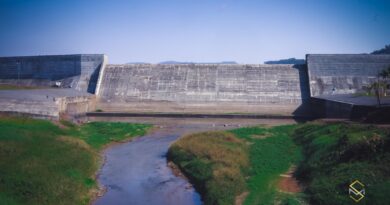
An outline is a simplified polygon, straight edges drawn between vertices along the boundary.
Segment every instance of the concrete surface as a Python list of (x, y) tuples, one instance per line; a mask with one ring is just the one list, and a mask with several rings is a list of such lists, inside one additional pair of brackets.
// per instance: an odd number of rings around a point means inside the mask
[(346, 94), (342, 95), (324, 95), (316, 97), (311, 97), (310, 107), (312, 107), (312, 114), (314, 117), (325, 118), (340, 118), (357, 120), (361, 120), (366, 118), (370, 113), (377, 112), (381, 112), (387, 110), (390, 106), (390, 98), (386, 97), (381, 100), (381, 107), (377, 107), (377, 101), (375, 97), (367, 96), (358, 96), (351, 94)]
[[(328, 100), (332, 101), (341, 102), (349, 104), (360, 105), (373, 106), (377, 106), (377, 98), (374, 96), (359, 96), (352, 94), (347, 94), (341, 95), (343, 94), (339, 94), (337, 95), (324, 95), (316, 96), (316, 98), (319, 98)], [(388, 106), (390, 106), (390, 96), (386, 96), (388, 97), (382, 97), (381, 100), (381, 105)]]
[(315, 96), (339, 94), (348, 94), (355, 93), (362, 89), (362, 87), (370, 84), (375, 81), (376, 77), (380, 71), (390, 66), (390, 55), (380, 55), (358, 54), (308, 54), (306, 58), (308, 69), (311, 96)]
[(13, 113), (20, 113), (42, 118), (59, 119), (61, 114), (74, 116), (83, 114), (89, 111), (95, 110), (95, 96), (86, 92), (82, 92), (72, 89), (34, 89), (32, 90), (0, 90), (0, 112)]
[[(267, 115), (284, 116), (305, 115), (307, 107), (297, 104), (254, 104), (235, 102), (222, 102), (214, 103), (216, 102), (196, 103), (182, 103), (162, 101), (155, 101), (151, 102), (145, 101), (134, 102), (120, 103), (116, 102), (104, 103), (99, 102), (97, 105), (97, 109), (101, 109), (105, 112), (120, 112), (125, 113), (129, 112), (150, 113), (181, 113), (204, 114), (250, 114)], [(301, 106), (301, 110), (299, 110)]]
[(303, 101), (309, 98), (309, 94), (306, 71), (304, 66), (284, 65), (242, 65), (192, 64), (169, 65), (153, 64), (134, 64), (130, 65), (108, 65), (101, 74), (99, 79), (101, 83), (98, 94), (98, 108), (109, 111), (126, 111), (183, 112), (209, 112), (216, 113), (237, 112), (241, 113), (254, 112), (280, 114), (291, 114), (300, 106)]
[(56, 81), (62, 82), (61, 87), (68, 88), (70, 87), (80, 91), (94, 93), (95, 91), (100, 69), (103, 64), (107, 61), (107, 56), (100, 54), (80, 54), (78, 55), (58, 55), (36, 56), (1, 57), (0, 58), (0, 83), (17, 84), (37, 86), (50, 86), (54, 85)]
[[(231, 113), (246, 114), (294, 116), (308, 116), (313, 109), (318, 109), (310, 101), (311, 97), (332, 101), (325, 106), (329, 110), (334, 109), (343, 112), (335, 108), (342, 105), (337, 103), (371, 106), (376, 104), (375, 99), (368, 97), (338, 96), (342, 94), (352, 94), (357, 92), (374, 81), (378, 73), (390, 65), (390, 55), (346, 54), (326, 55), (308, 54), (306, 58), (307, 65), (250, 65), (228, 64), (142, 64), (108, 65), (106, 55), (68, 55), (46, 56), (0, 57), (0, 83), (39, 86), (52, 86), (57, 80), (62, 82), (61, 87), (70, 87), (80, 91), (96, 93), (98, 108), (108, 112), (145, 112), (219, 114), (227, 114)], [(4, 92), (1, 97), (10, 101), (3, 100), (3, 110), (11, 110), (27, 112), (29, 108), (13, 107), (12, 102), (18, 105), (27, 104), (34, 110), (39, 110), (38, 105), (35, 101), (42, 100), (42, 105), (48, 109), (41, 109), (41, 113), (52, 114), (56, 112), (51, 103), (45, 101), (43, 91), (35, 91), (36, 98), (30, 94), (18, 95)], [(86, 99), (83, 95), (73, 98), (73, 103), (80, 103)], [(73, 109), (76, 114), (85, 108), (78, 109), (76, 105)], [(69, 109), (68, 105), (62, 104), (59, 109)], [(389, 104), (388, 100), (384, 100), (383, 104)], [(80, 107), (94, 107), (90, 105), (84, 105)]]

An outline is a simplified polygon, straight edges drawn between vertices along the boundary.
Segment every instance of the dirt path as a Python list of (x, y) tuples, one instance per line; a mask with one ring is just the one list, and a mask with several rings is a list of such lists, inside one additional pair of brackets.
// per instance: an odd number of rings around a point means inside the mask
[(278, 189), (283, 192), (295, 193), (300, 192), (302, 191), (301, 187), (296, 179), (294, 178), (293, 173), (295, 172), (296, 168), (296, 166), (291, 166), (287, 172), (283, 174), (280, 175), (280, 178), (277, 185)]

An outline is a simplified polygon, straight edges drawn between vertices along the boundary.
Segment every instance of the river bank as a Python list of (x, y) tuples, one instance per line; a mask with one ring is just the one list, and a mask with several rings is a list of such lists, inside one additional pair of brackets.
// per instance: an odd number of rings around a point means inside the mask
[[(145, 136), (140, 137), (128, 142), (112, 146), (103, 152), (107, 161), (100, 170), (98, 180), (103, 186), (107, 187), (107, 192), (102, 197), (98, 198), (94, 204), (177, 204), (201, 204), (200, 197), (198, 193), (193, 189), (186, 179), (176, 175), (168, 165), (166, 154), (170, 145), (181, 136), (197, 132), (215, 130), (223, 130), (235, 127), (247, 126), (268, 123), (263, 120), (255, 120), (251, 121), (238, 119), (233, 120), (219, 119), (146, 119), (141, 120), (132, 118), (128, 119), (120, 118), (123, 122), (151, 123), (151, 120), (157, 129)], [(102, 119), (94, 119), (107, 121), (107, 118)], [(278, 123), (287, 123), (284, 120)], [(294, 123), (294, 121), (289, 121), (289, 123)], [(272, 124), (277, 123), (275, 120)], [(119, 120), (117, 118), (111, 120)]]
[(145, 134), (150, 125), (108, 122), (94, 122), (78, 125), (63, 121), (54, 123), (50, 121), (19, 117), (0, 116), (0, 204), (8, 204), (12, 205), (25, 204), (88, 204), (95, 195), (98, 187), (95, 178), (101, 162), (99, 153), (101, 149), (112, 142), (117, 142)]
[[(101, 160), (106, 151), (132, 143), (126, 141), (137, 136), (144, 136), (151, 126), (145, 124), (155, 124), (156, 129), (146, 135), (150, 136), (157, 131), (167, 137), (142, 137), (136, 138), (137, 143), (146, 143), (150, 140), (157, 140), (164, 143), (164, 147), (158, 147), (149, 152), (163, 148), (157, 161), (162, 165), (159, 172), (153, 166), (151, 170), (156, 170), (149, 176), (166, 176), (172, 172), (170, 168), (166, 166), (166, 159), (163, 153), (167, 151), (169, 144), (180, 136), (190, 133), (207, 130), (220, 130), (260, 124), (294, 123), (294, 120), (286, 120), (236, 119), (232, 120), (226, 119), (154, 119), (140, 118), (130, 119), (122, 118), (110, 119), (98, 118), (94, 120), (90, 119), (83, 124), (78, 125), (63, 121), (54, 123), (46, 120), (38, 120), (22, 117), (16, 117), (0, 116), (0, 123), (0, 202), (7, 204), (89, 204), (97, 193), (96, 173), (100, 173), (104, 166)], [(186, 185), (177, 187), (188, 191), (191, 186), (185, 179), (178, 180), (175, 175), (173, 180)], [(138, 162), (148, 162), (148, 160), (139, 160), (143, 150), (133, 153)], [(164, 188), (170, 181), (157, 186)], [(139, 176), (145, 175), (141, 168)], [(122, 167), (118, 167), (118, 171), (125, 171)], [(115, 184), (110, 184), (111, 188), (115, 188)]]
[(341, 204), (356, 204), (348, 193), (348, 185), (357, 180), (365, 184), (365, 190), (372, 190), (362, 198), (361, 204), (386, 204), (389, 191), (389, 156), (390, 130), (371, 125), (341, 122), (320, 122), (270, 127), (259, 126), (253, 127), (246, 127), (224, 131), (205, 132), (188, 135), (175, 142), (169, 149), (168, 158), (173, 161), (201, 194), (205, 204), (242, 204), (246, 205), (257, 204)]

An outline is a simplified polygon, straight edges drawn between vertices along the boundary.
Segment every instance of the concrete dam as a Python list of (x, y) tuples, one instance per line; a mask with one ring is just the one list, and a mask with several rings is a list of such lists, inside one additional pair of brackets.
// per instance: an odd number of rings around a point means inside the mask
[[(170, 113), (245, 114), (271, 115), (278, 116), (300, 116), (311, 115), (319, 106), (327, 116), (326, 105), (322, 102), (321, 106), (312, 103), (313, 99), (320, 98), (324, 96), (343, 94), (352, 94), (360, 91), (365, 87), (376, 80), (378, 72), (390, 66), (390, 55), (374, 55), (364, 54), (342, 55), (324, 55), (310, 54), (306, 56), (306, 64), (298, 65), (268, 65), (260, 64), (252, 65), (230, 64), (125, 64), (121, 65), (109, 64), (106, 55), (86, 55), (37, 56), (25, 57), (0, 57), (0, 84), (12, 84), (36, 86), (56, 86), (59, 93), (61, 89), (69, 89), (91, 94), (82, 98), (95, 103), (78, 102), (72, 106), (79, 114), (98, 109), (107, 112)], [(20, 97), (16, 100), (19, 108), (14, 107), (6, 100), (7, 108), (0, 111), (18, 111), (25, 101), (30, 101)], [(66, 110), (67, 103), (62, 103), (62, 110)], [(28, 104), (27, 106), (23, 111), (28, 113)], [(84, 108), (78, 108), (78, 104), (82, 104)], [(0, 96), (9, 96), (4, 94), (0, 92)], [(35, 115), (41, 111), (34, 111)], [(87, 94), (78, 94), (84, 96)]]
[(97, 93), (99, 104), (103, 110), (116, 111), (136, 111), (175, 112), (208, 113), (249, 112), (258, 113), (261, 107), (264, 113), (272, 114), (272, 110), (279, 109), (279, 112), (284, 114), (293, 112), (303, 101), (309, 98), (309, 91), (305, 65), (272, 65), (196, 64), (165, 65), (159, 64), (136, 64), (134, 65), (108, 65), (102, 70)]

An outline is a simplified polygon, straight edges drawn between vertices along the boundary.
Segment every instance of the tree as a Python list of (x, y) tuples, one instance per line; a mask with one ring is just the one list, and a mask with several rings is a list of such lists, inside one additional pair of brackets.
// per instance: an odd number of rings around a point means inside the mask
[(386, 45), (384, 48), (377, 50), (376, 50), (370, 54), (390, 54), (390, 45)]
[(390, 78), (390, 66), (386, 69), (382, 70), (379, 74), (379, 76), (385, 79), (386, 79)]
[(387, 92), (390, 86), (390, 65), (388, 68), (380, 72), (379, 75), (383, 80), (384, 82), (384, 96), (388, 95), (387, 94)]
[(377, 104), (379, 108), (381, 105), (381, 99), (382, 97), (387, 95), (387, 90), (388, 90), (390, 85), (389, 81), (390, 77), (390, 66), (386, 69), (385, 69), (378, 73), (377, 80), (377, 81), (373, 83), (369, 86), (370, 92), (371, 92), (372, 88), (375, 92), (375, 95), (377, 99)]

